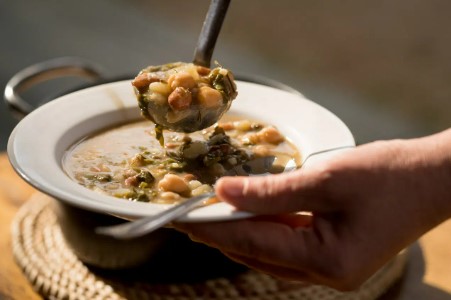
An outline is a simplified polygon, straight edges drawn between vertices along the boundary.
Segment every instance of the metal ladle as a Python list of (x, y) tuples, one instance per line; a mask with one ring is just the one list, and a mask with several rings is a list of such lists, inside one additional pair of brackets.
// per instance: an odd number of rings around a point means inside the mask
[(205, 67), (210, 67), (211, 62), (211, 58), (214, 50), (217, 39), (227, 12), (230, 0), (212, 0), (210, 4), (209, 8), (200, 33), (194, 55), (193, 63)]
[[(215, 89), (221, 91), (222, 99), (221, 104), (210, 107), (207, 105), (201, 104), (198, 100), (181, 110), (174, 110), (166, 101), (156, 101), (153, 93), (148, 90), (149, 86), (147, 81), (141, 78), (156, 77), (161, 73), (167, 73), (188, 64), (181, 62), (177, 62), (154, 66), (150, 66), (141, 71), (132, 83), (135, 87), (137, 94), (139, 106), (143, 116), (156, 124), (156, 136), (163, 146), (163, 130), (168, 129), (172, 131), (189, 133), (201, 130), (211, 126), (217, 122), (230, 107), (232, 101), (236, 96), (236, 89), (232, 74), (228, 75), (220, 74), (212, 70), (208, 77)], [(212, 54), (228, 8), (231, 0), (211, 0), (211, 2), (202, 27), (195, 50), (193, 61), (193, 65), (210, 68)], [(178, 92), (191, 99), (191, 91), (184, 90)], [(169, 102), (170, 94), (167, 98)]]

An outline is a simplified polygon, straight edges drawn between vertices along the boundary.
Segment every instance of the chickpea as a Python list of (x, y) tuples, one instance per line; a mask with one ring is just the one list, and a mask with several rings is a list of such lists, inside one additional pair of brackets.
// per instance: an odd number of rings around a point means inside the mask
[(196, 66), (197, 71), (199, 75), (204, 76), (208, 75), (210, 73), (211, 69), (206, 67), (200, 66)]
[(189, 187), (187, 183), (180, 177), (174, 174), (166, 174), (164, 177), (158, 184), (159, 189), (160, 189), (167, 192), (174, 192), (180, 194), (185, 193), (189, 191)]
[(183, 179), (187, 182), (193, 181), (197, 179), (197, 178), (194, 174), (188, 173), (189, 174), (185, 174), (183, 177)]
[(248, 120), (240, 120), (242, 121), (238, 121), (234, 122), (234, 125), (237, 130), (244, 131), (250, 131), (252, 129), (252, 125), (250, 121)]
[(170, 76), (168, 79), (168, 84), (172, 89), (176, 89), (178, 87), (182, 87), (188, 89), (193, 88), (196, 84), (196, 83), (193, 77), (189, 73), (185, 72), (180, 72)]
[(222, 96), (220, 92), (212, 88), (205, 86), (204, 86), (199, 89), (198, 94), (198, 99), (200, 103), (203, 107), (211, 108), (220, 106), (222, 102)]
[(138, 181), (136, 176), (131, 176), (133, 177), (128, 177), (124, 182), (125, 186), (129, 186), (128, 187), (132, 186), (136, 186), (138, 185)]
[(284, 137), (276, 128), (272, 127), (266, 127), (257, 133), (258, 136), (260, 141), (276, 145), (284, 141)]
[(178, 147), (179, 145), (179, 143), (169, 142), (168, 141), (165, 145), (165, 148), (169, 149), (173, 149)]
[(192, 97), (190, 91), (182, 87), (178, 87), (169, 95), (168, 99), (168, 103), (170, 107), (174, 110), (180, 110), (187, 109), (190, 105), (192, 101)]
[(259, 136), (255, 133), (249, 133), (245, 135), (244, 135), (241, 140), (243, 144), (252, 144), (252, 145), (256, 144), (260, 142), (260, 140)]
[(139, 167), (144, 165), (144, 158), (142, 154), (138, 153), (131, 158), (130, 162), (130, 166), (135, 167)]
[(218, 125), (226, 131), (229, 131), (235, 129), (235, 126), (233, 122), (225, 122)]
[(132, 82), (132, 85), (139, 89), (144, 87), (149, 84), (149, 81), (147, 79), (147, 74), (145, 73), (141, 73), (136, 76)]
[(160, 81), (160, 78), (156, 77), (154, 74), (148, 73), (140, 73), (142, 74), (138, 74), (132, 82), (132, 85), (136, 88), (142, 93), (146, 91), (149, 87), (149, 86), (152, 82), (156, 82)]

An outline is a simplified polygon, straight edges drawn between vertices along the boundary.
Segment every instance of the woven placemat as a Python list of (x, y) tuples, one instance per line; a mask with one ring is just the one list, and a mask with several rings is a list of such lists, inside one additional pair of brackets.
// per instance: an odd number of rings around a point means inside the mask
[(48, 197), (36, 195), (23, 205), (13, 220), (12, 227), (13, 255), (23, 272), (36, 291), (44, 297), (50, 299), (129, 299), (190, 300), (194, 299), (223, 300), (239, 299), (269, 300), (312, 299), (328, 300), (333, 299), (375, 299), (382, 295), (388, 288), (402, 276), (407, 256), (405, 250), (380, 270), (363, 285), (359, 290), (343, 293), (326, 287), (278, 280), (259, 272), (249, 270), (229, 278), (215, 278), (192, 284), (154, 284), (143, 282), (126, 283), (120, 280), (103, 277), (82, 263), (72, 252), (65, 241)]

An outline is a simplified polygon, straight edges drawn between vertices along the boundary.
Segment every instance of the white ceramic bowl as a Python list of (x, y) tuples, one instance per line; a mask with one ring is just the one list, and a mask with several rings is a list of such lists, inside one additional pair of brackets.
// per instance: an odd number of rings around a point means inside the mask
[[(23, 179), (39, 190), (67, 204), (91, 211), (109, 214), (128, 219), (133, 219), (155, 214), (169, 207), (169, 205), (133, 202), (99, 194), (83, 187), (69, 178), (62, 167), (62, 159), (65, 152), (72, 145), (88, 135), (113, 125), (137, 120), (141, 118), (136, 99), (129, 80), (92, 87), (63, 96), (40, 107), (24, 118), (13, 131), (8, 142), (8, 155), (13, 166)], [(307, 157), (311, 153), (331, 148), (353, 146), (355, 142), (351, 132), (341, 120), (329, 111), (300, 95), (253, 83), (237, 81), (239, 95), (235, 100), (229, 113), (242, 115), (274, 125), (298, 147), (303, 157)], [(179, 221), (207, 221), (246, 217), (248, 214), (236, 211), (227, 203), (219, 203), (191, 211)], [(316, 156), (316, 161), (326, 157)]]

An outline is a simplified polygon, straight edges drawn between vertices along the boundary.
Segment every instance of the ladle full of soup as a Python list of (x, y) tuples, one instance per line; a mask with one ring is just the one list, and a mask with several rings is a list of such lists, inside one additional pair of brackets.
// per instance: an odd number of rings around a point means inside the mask
[(212, 69), (190, 63), (177, 62), (158, 66), (150, 66), (140, 71), (132, 82), (142, 115), (156, 124), (157, 139), (163, 144), (162, 129), (168, 129), (173, 131), (189, 133), (204, 129), (216, 123), (230, 107), (237, 94), (237, 90), (232, 72), (220, 66)]

